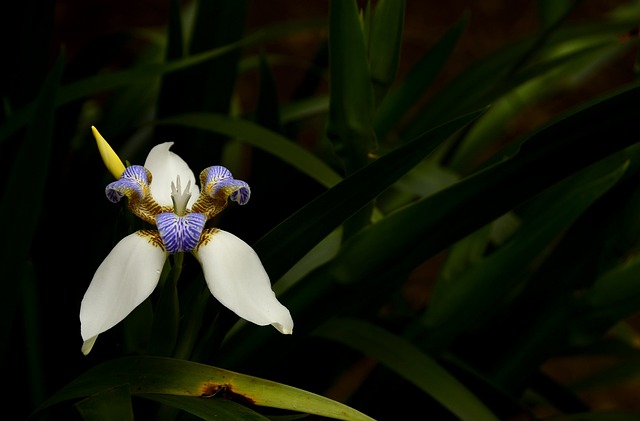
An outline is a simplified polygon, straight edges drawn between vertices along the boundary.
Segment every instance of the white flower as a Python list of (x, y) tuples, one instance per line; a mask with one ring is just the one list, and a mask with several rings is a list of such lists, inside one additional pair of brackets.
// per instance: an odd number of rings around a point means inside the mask
[[(283, 334), (292, 334), (293, 321), (289, 312), (276, 298), (268, 276), (258, 256), (250, 246), (234, 235), (219, 229), (205, 227), (206, 222), (225, 208), (229, 199), (242, 205), (248, 202), (250, 195), (248, 183), (234, 179), (226, 167), (214, 166), (203, 170), (200, 175), (201, 190), (190, 191), (195, 184), (195, 176), (186, 163), (176, 154), (170, 151), (171, 143), (164, 143), (154, 147), (150, 152), (144, 166), (133, 165), (124, 169), (119, 179), (106, 187), (107, 198), (114, 203), (126, 196), (129, 202), (129, 209), (137, 216), (155, 226), (158, 230), (140, 230), (122, 239), (113, 249), (98, 268), (83, 298), (80, 311), (81, 333), (83, 340), (82, 353), (89, 354), (97, 335), (109, 329), (121, 321), (134, 309), (151, 295), (158, 283), (165, 262), (169, 254), (191, 252), (201, 264), (206, 282), (213, 296), (243, 319), (261, 326), (271, 324)], [(99, 144), (105, 140), (93, 129)]]

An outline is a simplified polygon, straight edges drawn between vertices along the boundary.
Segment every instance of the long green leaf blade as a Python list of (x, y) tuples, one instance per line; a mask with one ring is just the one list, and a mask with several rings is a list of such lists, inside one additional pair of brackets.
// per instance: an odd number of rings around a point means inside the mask
[(246, 120), (213, 113), (189, 113), (162, 120), (157, 123), (162, 124), (169, 124), (186, 126), (222, 134), (240, 140), (265, 151), (275, 156), (317, 181), (324, 186), (332, 187), (343, 178), (324, 162), (311, 153), (279, 134)]
[(258, 241), (254, 246), (272, 277), (277, 279), (314, 246), (336, 228), (347, 218), (355, 213), (410, 170), (447, 138), (483, 113), (482, 111), (461, 117), (433, 130), (385, 155), (347, 178), (311, 202), (273, 229)]
[(379, 104), (386, 94), (389, 88), (394, 81), (398, 70), (404, 26), (405, 8), (406, 0), (382, 0), (377, 2), (372, 21), (372, 27), (370, 32), (369, 53), (370, 72), (374, 94), (375, 104)]
[(210, 398), (219, 393), (225, 394), (255, 405), (289, 410), (343, 420), (373, 420), (364, 414), (337, 401), (287, 385), (218, 368), (188, 361), (161, 357), (143, 356), (139, 357), (127, 357), (103, 363), (88, 370), (42, 404), (38, 412), (62, 401), (84, 397), (123, 384), (128, 384), (133, 395), (159, 394), (190, 397)]
[(407, 341), (394, 335), (382, 328), (370, 323), (361, 320), (346, 318), (337, 318), (329, 321), (316, 330), (313, 334), (336, 341), (358, 350), (374, 358), (402, 377), (415, 385), (434, 398), (462, 421), (495, 421), (499, 419), (476, 396), (432, 358)]
[(327, 126), (327, 136), (333, 142), (336, 153), (342, 160), (346, 173), (350, 174), (367, 164), (370, 160), (369, 155), (375, 147), (375, 134), (372, 127), (373, 121), (373, 95), (366, 49), (359, 18), (356, 1), (352, 0), (331, 0), (330, 8), (329, 45), (330, 67), (330, 96), (329, 119)]

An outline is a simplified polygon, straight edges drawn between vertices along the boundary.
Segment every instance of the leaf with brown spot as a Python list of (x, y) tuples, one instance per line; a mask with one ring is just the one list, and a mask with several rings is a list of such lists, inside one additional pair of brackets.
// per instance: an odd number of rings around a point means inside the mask
[(82, 374), (41, 405), (36, 412), (40, 412), (51, 406), (63, 401), (82, 398), (119, 385), (128, 384), (133, 395), (147, 397), (151, 394), (209, 399), (222, 398), (241, 404), (275, 408), (316, 415), (347, 421), (372, 420), (370, 417), (344, 404), (307, 391), (279, 383), (230, 371), (215, 367), (178, 359), (148, 356), (136, 356), (117, 359), (103, 363)]

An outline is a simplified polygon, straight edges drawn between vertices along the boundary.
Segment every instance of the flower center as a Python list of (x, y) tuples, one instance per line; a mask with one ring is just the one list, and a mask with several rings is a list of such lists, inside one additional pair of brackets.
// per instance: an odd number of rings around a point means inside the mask
[(206, 222), (206, 218), (203, 214), (194, 212), (181, 216), (171, 212), (166, 212), (156, 215), (156, 222), (159, 233), (166, 250), (170, 254), (193, 251), (197, 245), (199, 241)]
[(174, 207), (174, 213), (179, 216), (184, 216), (186, 212), (187, 208), (187, 204), (191, 196), (190, 189), (190, 182), (189, 180), (183, 192), (181, 187), (180, 176), (178, 175), (175, 183), (171, 181), (171, 197)]

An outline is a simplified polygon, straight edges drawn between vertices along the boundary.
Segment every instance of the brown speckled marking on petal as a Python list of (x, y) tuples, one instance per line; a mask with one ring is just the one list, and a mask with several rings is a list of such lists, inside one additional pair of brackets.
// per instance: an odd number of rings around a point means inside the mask
[(214, 235), (220, 231), (218, 228), (206, 228), (202, 230), (202, 235), (200, 235), (200, 240), (194, 251), (198, 251), (199, 247), (205, 246), (212, 240)]
[(194, 250), (194, 252), (197, 252), (200, 247), (205, 245), (209, 243), (213, 238), (216, 233), (220, 231), (219, 229), (215, 228), (205, 228), (202, 232), (199, 243), (198, 244)]
[(134, 233), (145, 239), (154, 246), (166, 251), (161, 238), (159, 232), (155, 230), (139, 230)]
[[(158, 204), (152, 196), (149, 194), (144, 197), (144, 198), (136, 200), (129, 200), (129, 208), (133, 214), (137, 216), (146, 222), (155, 225), (155, 215), (159, 214), (163, 212), (163, 207)], [(169, 207), (169, 211), (173, 211), (173, 209)]]
[(212, 218), (224, 210), (228, 204), (226, 198), (214, 198), (210, 196), (203, 191), (200, 195), (197, 200), (192, 207), (192, 211), (204, 214), (208, 220)]

